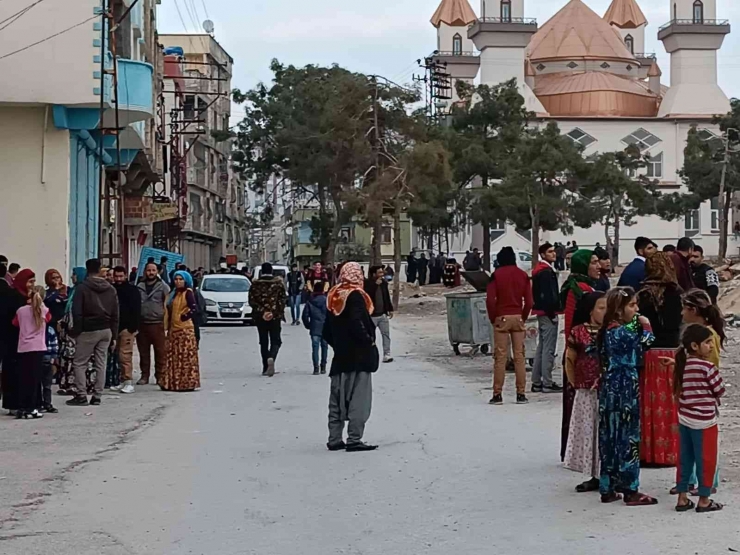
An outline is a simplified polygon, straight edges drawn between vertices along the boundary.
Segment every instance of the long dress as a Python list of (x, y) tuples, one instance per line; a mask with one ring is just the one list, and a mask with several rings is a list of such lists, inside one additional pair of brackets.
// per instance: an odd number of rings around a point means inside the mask
[(0, 309), (3, 320), (0, 324), (0, 329), (3, 334), (3, 346), (2, 370), (0, 386), (2, 393), (2, 408), (13, 411), (23, 408), (21, 404), (20, 392), (22, 371), (18, 354), (19, 329), (12, 324), (16, 311), (25, 304), (25, 300), (21, 294), (15, 290), (3, 291)]
[(192, 391), (200, 387), (200, 379), (198, 349), (193, 319), (197, 312), (197, 304), (192, 289), (178, 290), (167, 308), (165, 327), (168, 331), (166, 366), (158, 381), (161, 389), (168, 391)]
[(616, 492), (629, 493), (638, 491), (640, 470), (640, 425), (639, 382), (638, 368), (641, 364), (644, 349), (653, 341), (651, 330), (645, 329), (636, 319), (627, 325), (611, 325), (605, 333), (602, 354), (603, 371), (601, 377), (599, 395), (599, 442), (600, 464), (600, 493), (604, 495)]

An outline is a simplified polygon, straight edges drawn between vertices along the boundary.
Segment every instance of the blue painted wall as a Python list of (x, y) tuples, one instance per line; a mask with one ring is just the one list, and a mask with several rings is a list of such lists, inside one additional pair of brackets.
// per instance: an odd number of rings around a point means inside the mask
[(69, 221), (70, 249), (70, 267), (83, 266), (86, 260), (97, 255), (98, 249), (98, 227), (100, 204), (100, 198), (98, 182), (99, 178), (99, 165), (97, 153), (90, 145), (90, 135), (83, 131), (84, 137), (78, 131), (70, 131), (70, 198)]

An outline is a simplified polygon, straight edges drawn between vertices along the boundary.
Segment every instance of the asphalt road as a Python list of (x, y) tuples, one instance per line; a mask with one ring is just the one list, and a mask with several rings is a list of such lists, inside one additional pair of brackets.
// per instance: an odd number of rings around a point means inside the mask
[(558, 404), (541, 397), (527, 406), (490, 407), (486, 402), (490, 392), (417, 356), (423, 345), (394, 329), (396, 363), (384, 365), (375, 376), (374, 408), (365, 439), (381, 445), (375, 453), (331, 453), (325, 450), (328, 379), (311, 375), (310, 344), (305, 329), (287, 327), (275, 377), (261, 378), (255, 328), (207, 328), (202, 353), (203, 389), (196, 393), (164, 394), (150, 386), (127, 398), (105, 399), (103, 406), (64, 411), (40, 422), (0, 420), (0, 502), (3, 506), (0, 551), (1, 555), (186, 555), (258, 555), (519, 554), (717, 554), (740, 549), (739, 492), (726, 488), (716, 497), (728, 504), (724, 512), (712, 515), (675, 514), (669, 491), (672, 470), (649, 470), (642, 473), (645, 490), (660, 497), (659, 507), (628, 508), (620, 504), (601, 506), (597, 495), (577, 495), (572, 489), (582, 478), (561, 468), (558, 461), (560, 416)]

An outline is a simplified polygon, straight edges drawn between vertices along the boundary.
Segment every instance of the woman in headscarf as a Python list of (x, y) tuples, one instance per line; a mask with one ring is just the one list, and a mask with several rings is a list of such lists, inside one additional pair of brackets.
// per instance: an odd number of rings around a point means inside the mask
[[(561, 288), (561, 303), (564, 308), (564, 316), (565, 338), (570, 337), (577, 305), (580, 300), (585, 294), (593, 292), (597, 281), (600, 275), (600, 263), (597, 255), (590, 250), (581, 249), (573, 253), (570, 262), (571, 273)], [(561, 461), (564, 461), (569, 433), (572, 409), (576, 391), (568, 380), (564, 380), (563, 397), (563, 411), (561, 433)]]
[[(372, 401), (372, 383), (371, 374), (377, 371), (379, 364), (379, 353), (375, 343), (375, 327), (370, 316), (373, 311), (373, 302), (364, 290), (364, 275), (359, 263), (349, 262), (343, 265), (339, 278), (339, 283), (329, 291), (327, 299), (328, 312), (322, 335), (334, 352), (330, 373), (331, 379), (328, 422), (329, 436), (327, 447), (330, 451), (370, 451), (378, 447), (362, 442), (365, 425), (370, 416)], [(343, 439), (344, 421), (348, 421), (346, 445)]]
[(637, 296), (640, 313), (650, 320), (655, 338), (650, 350), (645, 355), (645, 367), (640, 374), (641, 434), (640, 456), (643, 463), (676, 466), (679, 442), (677, 405), (673, 393), (673, 367), (664, 363), (664, 358), (674, 359), (679, 346), (682, 321), (682, 291), (678, 284), (675, 269), (669, 253), (657, 252), (646, 259), (646, 278)]
[[(19, 328), (11, 325), (8, 329), (7, 351), (3, 360), (2, 377), (2, 407), (8, 410), (13, 414), (22, 409), (21, 404), (21, 369), (19, 363), (18, 350)], [(13, 318), (17, 310), (27, 304), (36, 284), (35, 274), (29, 269), (23, 269), (15, 277), (9, 299), (9, 307), (12, 311)]]
[(59, 324), (64, 317), (68, 296), (68, 288), (64, 283), (60, 272), (55, 269), (50, 269), (45, 272), (44, 280), (47, 288), (44, 300), (45, 305), (49, 308), (51, 315), (51, 324), (58, 333)]
[[(68, 334), (72, 327), (72, 306), (77, 284), (83, 283), (87, 275), (86, 267), (74, 267), (71, 278), (72, 286), (67, 289), (67, 299), (63, 315), (58, 326), (59, 330), (59, 370), (57, 374), (57, 382), (59, 386), (58, 395), (70, 396), (74, 395), (74, 376), (73, 365), (75, 350), (75, 340)], [(92, 372), (89, 370), (86, 387), (86, 391), (91, 391), (92, 383)]]
[(165, 368), (157, 383), (163, 391), (194, 391), (200, 387), (200, 376), (198, 350), (193, 319), (197, 314), (197, 304), (193, 289), (193, 278), (187, 271), (179, 270), (174, 273), (173, 280), (173, 290), (168, 298), (165, 316), (165, 330), (167, 334), (167, 354)]

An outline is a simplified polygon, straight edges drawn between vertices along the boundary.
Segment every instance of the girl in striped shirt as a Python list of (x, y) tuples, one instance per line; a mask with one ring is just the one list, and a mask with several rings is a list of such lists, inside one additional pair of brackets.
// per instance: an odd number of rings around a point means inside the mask
[[(700, 324), (691, 324), (686, 329), (682, 338), (682, 345), (676, 356), (674, 384), (675, 394), (678, 400), (680, 448), (676, 490), (680, 494), (675, 511), (684, 512), (696, 507), (696, 513), (720, 511), (724, 507), (710, 498), (713, 483), (716, 471), (719, 441), (718, 414), (719, 400), (725, 391), (722, 379), (717, 368), (710, 360), (714, 346), (713, 334), (709, 328)], [(695, 464), (699, 485), (699, 500), (696, 506), (688, 497), (690, 481)]]

